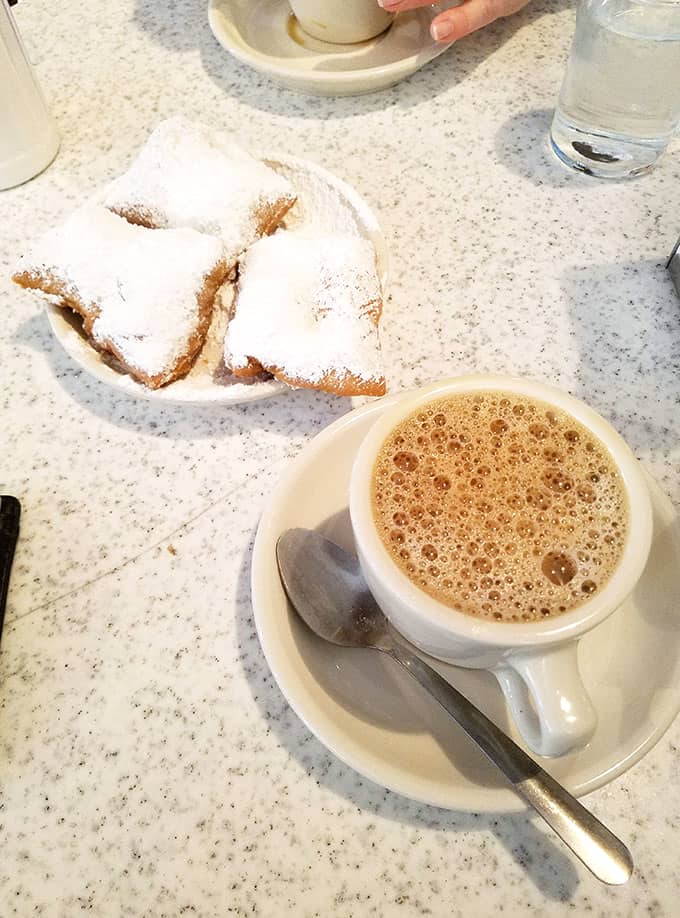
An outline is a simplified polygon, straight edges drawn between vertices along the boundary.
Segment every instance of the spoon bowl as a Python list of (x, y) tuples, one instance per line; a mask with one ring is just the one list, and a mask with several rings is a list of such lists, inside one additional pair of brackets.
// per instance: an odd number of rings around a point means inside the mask
[[(318, 636), (331, 643), (347, 647), (367, 647), (386, 650), (390, 644), (388, 621), (365, 584), (358, 559), (333, 542), (305, 529), (290, 529), (277, 542), (277, 561), (282, 582), (287, 595), (299, 615)], [(310, 576), (310, 571), (315, 571), (315, 576)]]

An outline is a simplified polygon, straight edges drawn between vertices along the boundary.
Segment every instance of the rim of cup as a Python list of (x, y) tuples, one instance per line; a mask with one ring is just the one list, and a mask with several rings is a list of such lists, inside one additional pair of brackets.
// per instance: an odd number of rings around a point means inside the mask
[[(454, 377), (408, 392), (378, 418), (362, 441), (353, 466), (350, 489), (350, 509), (355, 538), (366, 563), (371, 565), (373, 574), (408, 606), (414, 618), (451, 632), (453, 636), (462, 635), (488, 646), (537, 647), (574, 638), (595, 626), (623, 603), (633, 590), (645, 567), (652, 541), (652, 508), (648, 490), (640, 465), (625, 441), (608, 422), (584, 402), (555, 387), (531, 379), (492, 374)], [(628, 499), (629, 527), (620, 562), (603, 589), (573, 609), (550, 618), (535, 622), (497, 622), (472, 616), (435, 599), (421, 589), (399, 568), (384, 545), (374, 521), (372, 507), (372, 473), (379, 451), (393, 428), (419, 408), (439, 398), (470, 391), (494, 391), (514, 393), (546, 402), (568, 413), (588, 429), (607, 449), (622, 478)]]

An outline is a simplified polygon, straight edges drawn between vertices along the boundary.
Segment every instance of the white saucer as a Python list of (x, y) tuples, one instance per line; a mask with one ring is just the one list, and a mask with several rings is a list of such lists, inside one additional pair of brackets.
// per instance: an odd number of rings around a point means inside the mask
[[(53, 333), (73, 360), (92, 376), (121, 391), (147, 400), (169, 404), (210, 404), (233, 405), (271, 397), (289, 389), (285, 384), (276, 380), (244, 382), (219, 371), (226, 319), (234, 286), (227, 284), (222, 289), (223, 309), (217, 309), (206, 344), (189, 374), (165, 387), (153, 391), (108, 365), (99, 353), (90, 346), (71, 313), (54, 305), (47, 305), (47, 314)], [(291, 156), (263, 155), (263, 159), (278, 172), (286, 176), (296, 189), (298, 200), (285, 219), (285, 228), (320, 234), (342, 232), (363, 236), (374, 244), (379, 277), (384, 297), (387, 287), (389, 258), (387, 244), (375, 214), (355, 189), (317, 164)]]
[[(252, 597), (255, 621), (264, 654), (284, 696), (310, 730), (343, 761), (374, 782), (424, 803), (471, 812), (515, 812), (525, 808), (465, 734), (391, 660), (373, 651), (337, 648), (320, 640), (303, 625), (289, 607), (278, 577), (275, 555), (276, 539), (289, 527), (317, 528), (349, 549), (353, 544), (346, 503), (350, 470), (358, 446), (373, 421), (393, 400), (392, 396), (347, 414), (316, 437), (297, 457), (271, 499), (258, 529), (252, 564)], [(611, 781), (639, 760), (660, 739), (680, 707), (680, 527), (673, 506), (649, 478), (654, 509), (655, 533), (649, 563), (632, 598), (602, 625), (582, 638), (579, 664), (600, 720), (593, 741), (584, 749), (558, 759), (542, 759), (543, 766), (576, 795), (583, 795)], [(491, 675), (431, 661), (437, 669), (520, 743), (495, 680)]]
[(240, 61), (271, 77), (290, 89), (318, 95), (351, 95), (371, 92), (387, 88), (415, 72), (449, 47), (434, 42), (428, 28), (436, 13), (456, 3), (441, 3), (398, 15), (385, 33), (365, 42), (349, 45), (332, 45), (309, 37), (300, 28), (292, 14), (287, 0), (209, 0), (209, 23), (215, 37), (224, 48)]

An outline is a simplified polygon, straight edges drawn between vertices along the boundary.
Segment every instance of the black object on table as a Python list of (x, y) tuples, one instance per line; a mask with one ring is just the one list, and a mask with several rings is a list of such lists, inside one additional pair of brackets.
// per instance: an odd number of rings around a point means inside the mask
[(19, 531), (19, 525), (21, 510), (20, 502), (16, 497), (2, 495), (0, 499), (0, 638), (1, 636), (12, 564)]
[(670, 273), (676, 288), (679, 298), (680, 296), (680, 237), (674, 247), (668, 260), (666, 266)]

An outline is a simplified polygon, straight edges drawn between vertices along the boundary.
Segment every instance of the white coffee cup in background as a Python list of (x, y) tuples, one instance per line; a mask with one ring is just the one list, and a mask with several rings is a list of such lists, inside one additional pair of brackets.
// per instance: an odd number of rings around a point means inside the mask
[[(650, 497), (640, 465), (618, 433), (590, 407), (559, 390), (527, 379), (480, 375), (451, 379), (405, 395), (376, 421), (361, 444), (353, 467), (350, 489), (350, 510), (357, 551), (366, 581), (377, 602), (398, 631), (420, 649), (441, 660), (470, 668), (487, 669), (496, 676), (519, 730), (528, 746), (543, 756), (560, 756), (589, 742), (598, 720), (582, 681), (577, 662), (577, 640), (618, 609), (634, 589), (644, 569), (651, 544), (652, 514)], [(514, 394), (547, 403), (571, 415), (604, 445), (619, 472), (628, 502), (628, 532), (617, 567), (600, 591), (568, 611), (545, 620), (522, 622), (493, 621), (466, 614), (424, 592), (395, 562), (382, 541), (372, 510), (372, 474), (381, 448), (397, 425), (435, 400), (476, 391), (490, 391)]]
[(302, 29), (313, 37), (329, 43), (345, 44), (365, 41), (378, 35), (388, 28), (394, 16), (378, 6), (376, 0), (289, 0), (292, 9)]

